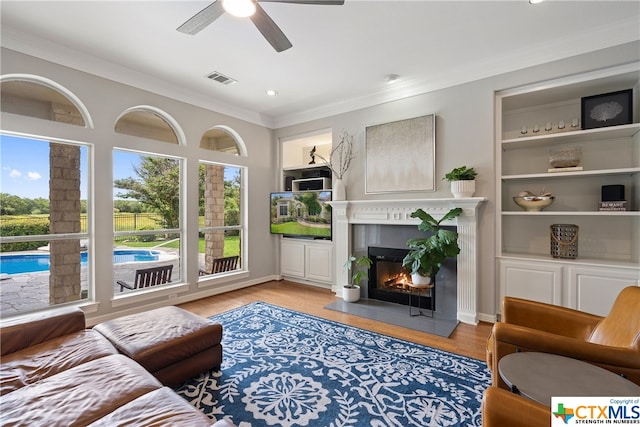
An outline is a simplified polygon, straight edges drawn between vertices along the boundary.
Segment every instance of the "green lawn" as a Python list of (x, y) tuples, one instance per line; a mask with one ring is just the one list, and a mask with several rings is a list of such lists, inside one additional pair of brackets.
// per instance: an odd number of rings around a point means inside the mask
[(320, 228), (318, 227), (313, 227), (305, 226), (296, 222), (287, 222), (280, 224), (271, 224), (271, 231), (274, 233), (296, 235), (309, 235), (321, 237), (331, 237), (331, 227), (329, 226)]
[[(129, 241), (116, 243), (120, 246), (125, 246), (139, 248), (152, 248), (156, 247), (161, 248), (166, 248), (179, 249), (179, 240), (173, 240), (165, 243), (164, 245), (162, 241), (147, 242)], [(239, 236), (225, 236), (224, 256), (240, 255), (240, 240)], [(199, 238), (199, 253), (204, 253), (205, 249), (205, 243), (204, 238)]]

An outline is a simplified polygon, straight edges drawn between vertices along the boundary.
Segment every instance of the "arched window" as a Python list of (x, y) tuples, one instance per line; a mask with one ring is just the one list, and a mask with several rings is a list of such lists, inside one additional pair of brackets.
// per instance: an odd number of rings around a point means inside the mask
[(89, 114), (80, 100), (64, 87), (48, 79), (32, 75), (13, 74), (1, 76), (0, 81), (0, 111), (31, 117), (85, 127), (93, 127)]
[(216, 126), (205, 133), (202, 137), (200, 143), (200, 148), (220, 152), (246, 157), (247, 155), (246, 148), (240, 137), (231, 129), (225, 126)]
[(184, 144), (185, 138), (181, 129), (177, 123), (169, 115), (158, 109), (150, 106), (137, 106), (129, 109), (122, 114), (115, 123), (115, 132), (128, 135), (150, 139), (175, 144)]

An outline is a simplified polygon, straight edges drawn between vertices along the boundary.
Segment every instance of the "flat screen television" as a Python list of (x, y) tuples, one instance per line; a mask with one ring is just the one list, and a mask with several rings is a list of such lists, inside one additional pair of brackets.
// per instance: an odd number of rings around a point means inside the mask
[(331, 190), (293, 191), (270, 193), (270, 233), (289, 237), (331, 240), (332, 232), (331, 218), (332, 220), (331, 206), (326, 202), (331, 201)]

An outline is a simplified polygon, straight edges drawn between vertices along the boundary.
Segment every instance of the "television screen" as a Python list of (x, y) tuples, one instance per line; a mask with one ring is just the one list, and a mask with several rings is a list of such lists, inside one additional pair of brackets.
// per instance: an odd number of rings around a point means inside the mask
[(294, 237), (331, 240), (331, 206), (326, 202), (331, 201), (331, 190), (310, 191), (284, 192), (270, 193), (270, 233)]

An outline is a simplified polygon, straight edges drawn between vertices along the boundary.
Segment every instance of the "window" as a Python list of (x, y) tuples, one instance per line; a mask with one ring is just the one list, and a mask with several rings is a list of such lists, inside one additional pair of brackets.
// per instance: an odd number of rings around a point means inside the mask
[(170, 283), (181, 281), (181, 244), (183, 232), (181, 222), (181, 176), (182, 160), (160, 155), (121, 150), (114, 150), (113, 158), (114, 194), (114, 233), (115, 237), (114, 276), (115, 281), (114, 294), (118, 295), (129, 291), (126, 287), (121, 290), (117, 280), (133, 285), (136, 270), (172, 264), (173, 270)]
[[(201, 162), (199, 167), (200, 177), (199, 192), (200, 196), (199, 211), (200, 218), (199, 237), (199, 268), (201, 276), (209, 276), (213, 274), (222, 274), (235, 270), (243, 269), (242, 242), (244, 231), (242, 197), (243, 179), (244, 171), (241, 167), (205, 162)], [(217, 260), (229, 257), (237, 257), (237, 262), (228, 263), (214, 269)]]
[(87, 213), (88, 175), (90, 146), (81, 144), (0, 134), (0, 156), (2, 163), (0, 187), (0, 272), (2, 276), (1, 297), (1, 317), (42, 309), (87, 298), (90, 290), (87, 271), (90, 265), (89, 225), (91, 221)]
[(156, 140), (173, 144), (178, 144), (179, 138), (176, 131), (180, 127), (171, 124), (171, 119), (161, 111), (149, 106), (137, 107), (130, 109), (121, 116), (117, 121), (115, 127), (116, 133), (124, 134)]
[(220, 127), (215, 127), (215, 128), (208, 130), (201, 139), (200, 144), (200, 148), (235, 155), (240, 155), (243, 147), (237, 144), (236, 139), (231, 130)]
[(2, 76), (0, 84), (0, 100), (1, 110), (5, 112), (80, 126), (87, 126), (88, 114), (81, 113), (79, 106), (84, 110), (84, 106), (64, 88), (49, 80), (37, 76), (19, 75)]

